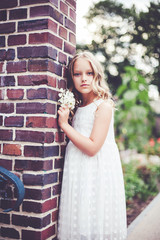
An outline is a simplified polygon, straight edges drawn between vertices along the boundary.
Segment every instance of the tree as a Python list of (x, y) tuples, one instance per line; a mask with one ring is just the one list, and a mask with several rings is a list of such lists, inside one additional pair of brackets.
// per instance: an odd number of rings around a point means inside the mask
[(117, 105), (117, 109), (118, 113), (115, 113), (116, 135), (118, 139), (119, 144), (123, 145), (124, 148), (133, 148), (142, 151), (144, 146), (152, 135), (152, 132), (154, 124), (154, 117), (153, 112), (150, 106), (148, 94), (148, 85), (145, 79), (139, 72), (136, 68), (127, 66), (129, 67), (125, 67), (125, 72), (122, 76), (122, 85), (118, 88), (117, 93), (119, 100)]
[(151, 83), (158, 85), (160, 91), (160, 60), (159, 56), (160, 52), (160, 35), (159, 31), (160, 25), (160, 12), (159, 1), (156, 3), (151, 3), (148, 12), (137, 12), (134, 5), (129, 9), (124, 7), (124, 5), (112, 0), (107, 0), (96, 3), (89, 11), (87, 17), (88, 23), (96, 26), (96, 30), (94, 32), (94, 39), (91, 44), (85, 45), (77, 46), (78, 49), (83, 49), (91, 51), (101, 57), (107, 79), (114, 94), (117, 88), (121, 85), (122, 81), (120, 74), (124, 72), (124, 67), (128, 65), (137, 67), (139, 68), (138, 62), (142, 61), (143, 64), (142, 73)]

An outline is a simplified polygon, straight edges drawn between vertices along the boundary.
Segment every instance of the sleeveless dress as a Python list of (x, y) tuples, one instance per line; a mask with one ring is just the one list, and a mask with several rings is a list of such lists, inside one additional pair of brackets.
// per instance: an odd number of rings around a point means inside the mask
[[(113, 113), (106, 139), (101, 149), (95, 156), (91, 157), (85, 154), (81, 151), (70, 141), (69, 142), (66, 149), (64, 169), (63, 174), (62, 188), (60, 204), (58, 227), (58, 240), (122, 240), (126, 239), (126, 215), (125, 194), (122, 169), (118, 150), (114, 136), (114, 126)], [(91, 133), (97, 108), (104, 100), (100, 99), (84, 107), (79, 107), (76, 112), (73, 119), (72, 124), (75, 130), (76, 130), (88, 138)]]

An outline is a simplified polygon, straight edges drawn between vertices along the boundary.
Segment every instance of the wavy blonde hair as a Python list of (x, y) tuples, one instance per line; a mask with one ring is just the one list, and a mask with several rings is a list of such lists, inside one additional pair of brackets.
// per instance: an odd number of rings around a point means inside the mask
[(95, 57), (93, 54), (87, 51), (83, 51), (85, 52), (78, 53), (73, 57), (69, 65), (69, 72), (68, 87), (74, 94), (77, 101), (82, 101), (80, 93), (75, 89), (73, 81), (74, 68), (74, 64), (78, 58), (84, 58), (89, 61), (93, 69), (94, 75), (93, 81), (92, 83), (93, 87), (93, 91), (97, 97), (101, 98), (105, 100), (110, 100), (112, 103), (113, 106), (113, 101), (111, 100), (112, 96), (110, 92), (109, 88), (105, 80), (104, 79), (104, 73), (102, 67), (100, 63)]

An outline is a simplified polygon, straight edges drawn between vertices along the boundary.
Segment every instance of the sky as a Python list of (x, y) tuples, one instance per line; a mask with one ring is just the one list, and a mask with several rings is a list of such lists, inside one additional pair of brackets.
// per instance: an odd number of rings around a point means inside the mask
[[(87, 13), (90, 6), (91, 7), (93, 3), (95, 3), (99, 1), (100, 0), (77, 0), (77, 37), (77, 43), (87, 43), (91, 42), (91, 35), (86, 28), (86, 21), (84, 17)], [(146, 10), (148, 5), (149, 5), (150, 0), (117, 0), (117, 2), (121, 2), (122, 3), (127, 7), (131, 7), (134, 3), (138, 9), (146, 11), (144, 10)]]

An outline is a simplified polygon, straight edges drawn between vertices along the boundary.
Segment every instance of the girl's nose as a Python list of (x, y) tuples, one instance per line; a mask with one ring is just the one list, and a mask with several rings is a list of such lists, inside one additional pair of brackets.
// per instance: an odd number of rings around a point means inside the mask
[(86, 76), (85, 72), (82, 76), (82, 80), (83, 82), (86, 81)]

